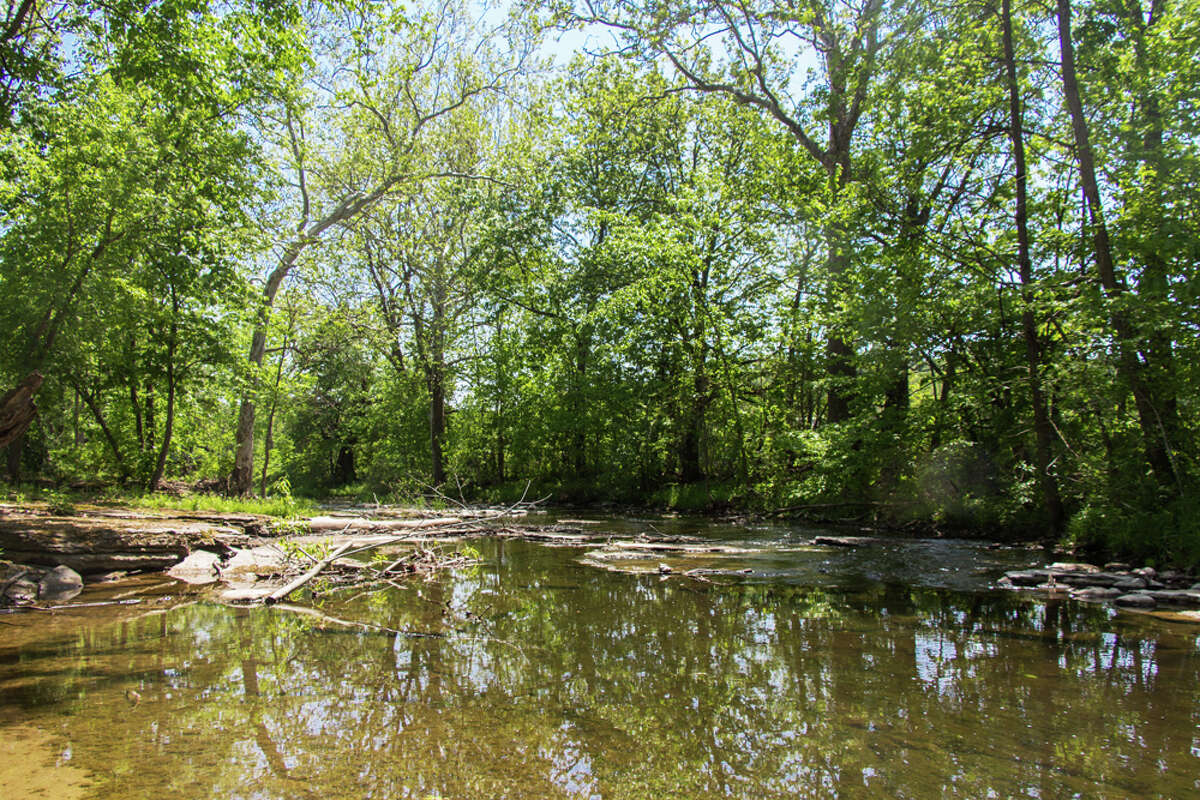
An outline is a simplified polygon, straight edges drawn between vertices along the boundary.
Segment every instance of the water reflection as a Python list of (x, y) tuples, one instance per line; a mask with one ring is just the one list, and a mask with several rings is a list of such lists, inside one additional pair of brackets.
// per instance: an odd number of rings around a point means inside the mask
[(1184, 797), (1199, 791), (1200, 652), (1195, 629), (1067, 602), (1038, 603), (1013, 595), (860, 580), (838, 589), (762, 581), (723, 586), (603, 572), (576, 564), (574, 551), (511, 543), (485, 543), (485, 569), (326, 605), (321, 614), (371, 624), (369, 631), (277, 610), (236, 611), (200, 603), (145, 617), (62, 628), (10, 647), (0, 632), (0, 725), (32, 725), (54, 736), (55, 756), (92, 775), (91, 797), (277, 798), (332, 797), (424, 798), (995, 797)]

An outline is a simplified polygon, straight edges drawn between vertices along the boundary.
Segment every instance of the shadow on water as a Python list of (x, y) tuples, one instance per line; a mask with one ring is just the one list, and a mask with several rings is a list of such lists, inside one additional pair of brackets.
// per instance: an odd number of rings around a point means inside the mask
[[(377, 626), (369, 631), (273, 609), (237, 610), (200, 602), (141, 617), (80, 617), (38, 633), (0, 625), (0, 730), (39, 732), (40, 763), (89, 797), (272, 798), (522, 798), (1185, 797), (1200, 792), (1200, 633), (1197, 629), (1070, 602), (1042, 602), (985, 589), (990, 572), (1019, 565), (1026, 553), (985, 550), (971, 543), (901, 542), (853, 552), (806, 548), (767, 532), (714, 533), (716, 539), (784, 543), (739, 557), (754, 570), (749, 578), (718, 584), (597, 570), (578, 561), (579, 551), (518, 542), (480, 541), (485, 565), (394, 590), (327, 601), (320, 613)], [(410, 637), (402, 631), (438, 631), (443, 637)]]

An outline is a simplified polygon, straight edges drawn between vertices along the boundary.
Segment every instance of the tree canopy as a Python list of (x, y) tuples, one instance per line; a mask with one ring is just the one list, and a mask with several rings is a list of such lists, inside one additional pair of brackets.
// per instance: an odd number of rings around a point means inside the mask
[(13, 3), (0, 27), (0, 389), (40, 370), (39, 418), (8, 450), (8, 474), (157, 486), (169, 478), (246, 491), (410, 497), (434, 489), (468, 499), (503, 499), (532, 489), (565, 501), (611, 501), (694, 509), (785, 509), (816, 516), (1067, 539), (1100, 551), (1197, 563), (1200, 258), (1200, 7), (1195, 0), (1004, 2), (547, 0), (496, 8), (477, 3), (277, 2)]

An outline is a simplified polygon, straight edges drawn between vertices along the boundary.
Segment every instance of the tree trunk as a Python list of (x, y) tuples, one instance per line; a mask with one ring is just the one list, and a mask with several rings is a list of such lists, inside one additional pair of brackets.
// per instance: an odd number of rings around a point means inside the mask
[(285, 253), (280, 262), (271, 273), (264, 289), (263, 304), (257, 319), (248, 359), (252, 370), (251, 385), (240, 406), (236, 431), (235, 462), (229, 481), (229, 489), (232, 494), (247, 495), (253, 490), (254, 435), (258, 382), (257, 371), (262, 365), (266, 348), (266, 337), (272, 306), (282, 283), (300, 255), (302, 249), (301, 245), (293, 245)]
[(0, 398), (0, 449), (8, 446), (23, 435), (36, 414), (37, 410), (32, 398), (41, 386), (44, 379), (40, 372), (34, 371), (29, 374), (19, 385)]
[[(176, 383), (175, 359), (177, 343), (177, 323), (172, 319), (168, 343), (167, 358), (167, 404), (163, 438), (157, 457), (154, 469), (147, 486), (149, 491), (157, 491), (165, 470), (165, 465), (171, 444), (175, 411)], [(173, 312), (178, 315), (178, 304), (176, 300)]]
[[(1081, 183), (1088, 206), (1092, 227), (1094, 255), (1099, 280), (1107, 300), (1115, 301), (1125, 293), (1124, 283), (1117, 276), (1096, 177), (1088, 124), (1084, 113), (1077, 79), (1071, 28), (1070, 0), (1057, 0), (1059, 42), (1062, 58), (1062, 78), (1064, 94), (1071, 118)], [(1165, 489), (1178, 492), (1178, 479), (1175, 473), (1171, 448), (1163, 423), (1162, 411), (1151, 391), (1138, 356), (1134, 351), (1135, 331), (1118, 303), (1110, 302), (1108, 309), (1110, 322), (1116, 339), (1118, 372), (1126, 382), (1133, 396), (1147, 461), (1158, 484)]]
[(1052, 471), (1053, 434), (1046, 400), (1041, 384), (1041, 360), (1042, 348), (1033, 308), (1034, 292), (1027, 213), (1027, 174), (1021, 103), (1012, 30), (1011, 0), (1002, 0), (1001, 21), (1002, 26), (1005, 75), (1009, 99), (1009, 133), (1015, 165), (1016, 201), (1014, 216), (1017, 230), (1018, 270), (1021, 283), (1022, 313), (1022, 332), (1025, 346), (1026, 366), (1034, 422), (1036, 466), (1038, 478), (1049, 523), (1053, 531), (1061, 531), (1066, 519), (1056, 479)]

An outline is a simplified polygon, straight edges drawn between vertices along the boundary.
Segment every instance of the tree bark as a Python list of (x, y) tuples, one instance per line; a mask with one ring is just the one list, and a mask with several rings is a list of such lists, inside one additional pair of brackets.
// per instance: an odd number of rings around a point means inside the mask
[(1052, 471), (1053, 435), (1046, 398), (1041, 385), (1042, 348), (1033, 306), (1034, 293), (1027, 206), (1027, 174), (1023, 127), (1023, 118), (1013, 39), (1011, 0), (1002, 0), (1001, 17), (1005, 74), (1009, 103), (1009, 133), (1015, 165), (1016, 202), (1014, 216), (1017, 231), (1018, 269), (1021, 286), (1022, 311), (1021, 316), (1028, 382), (1034, 422), (1036, 468), (1048, 520), (1053, 531), (1061, 531), (1066, 519), (1056, 479)]
[(33, 397), (41, 386), (44, 379), (40, 372), (34, 371), (29, 374), (19, 385), (5, 394), (0, 400), (0, 449), (8, 446), (23, 434), (36, 415), (37, 409), (33, 401)]
[[(149, 491), (157, 491), (165, 470), (165, 465), (171, 444), (175, 411), (176, 387), (177, 380), (175, 359), (177, 344), (177, 324), (173, 317), (169, 335), (167, 355), (167, 405), (163, 437), (154, 469), (147, 486)], [(178, 315), (178, 302), (173, 293), (174, 314)]]
[(1118, 301), (1126, 291), (1124, 283), (1117, 275), (1097, 181), (1088, 125), (1084, 112), (1077, 78), (1071, 29), (1071, 13), (1070, 0), (1057, 0), (1058, 31), (1062, 62), (1062, 80), (1064, 93), (1071, 119), (1081, 183), (1088, 206), (1097, 274), (1108, 303), (1109, 320), (1115, 336), (1118, 359), (1117, 368), (1133, 395), (1146, 459), (1159, 486), (1174, 493), (1178, 491), (1179, 483), (1174, 467), (1171, 443), (1166, 436), (1161, 409), (1149, 387), (1142, 364), (1134, 351), (1135, 331)]

